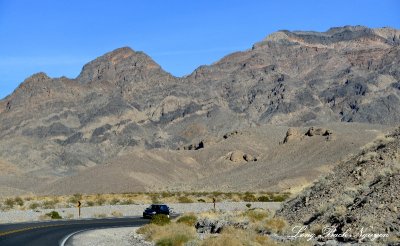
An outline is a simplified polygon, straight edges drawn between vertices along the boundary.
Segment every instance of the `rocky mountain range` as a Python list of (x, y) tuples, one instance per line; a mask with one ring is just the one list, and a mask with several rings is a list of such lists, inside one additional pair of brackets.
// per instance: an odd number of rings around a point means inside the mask
[[(14, 191), (31, 191), (36, 184), (48, 184), (65, 177), (70, 177), (88, 169), (123, 160), (125, 155), (135, 155), (124, 162), (128, 163), (140, 154), (167, 151), (169, 155), (185, 155), (194, 149), (205, 149), (234, 131), (256, 132), (269, 126), (283, 126), (278, 137), (274, 137), (274, 148), (280, 144), (278, 138), (284, 138), (287, 126), (300, 127), (338, 123), (356, 130), (361, 123), (364, 138), (354, 142), (354, 150), (373, 139), (380, 132), (400, 122), (400, 31), (390, 28), (373, 29), (360, 26), (332, 28), (325, 32), (279, 31), (270, 35), (247, 50), (231, 54), (208, 66), (201, 66), (188, 76), (178, 78), (165, 71), (147, 55), (126, 47), (117, 49), (86, 64), (77, 78), (50, 78), (44, 73), (37, 73), (28, 78), (10, 95), (0, 101), (0, 163), (3, 171), (0, 176), (0, 187)], [(163, 161), (156, 158), (158, 164), (142, 173), (151, 176)], [(262, 140), (252, 155), (263, 153)], [(237, 168), (222, 165), (218, 173)], [(190, 178), (205, 178), (210, 174), (205, 171), (199, 176), (194, 175)], [(335, 162), (344, 156), (339, 155), (327, 162)], [(204, 167), (207, 157), (201, 161), (191, 156)], [(259, 161), (257, 165), (266, 165), (268, 158)], [(221, 158), (231, 150), (221, 150)], [(186, 181), (171, 175), (173, 181)], [(315, 165), (320, 166), (327, 164), (326, 160)], [(188, 163), (184, 170), (190, 170)], [(142, 183), (138, 187), (148, 187)], [(128, 168), (135, 169), (134, 165)]]

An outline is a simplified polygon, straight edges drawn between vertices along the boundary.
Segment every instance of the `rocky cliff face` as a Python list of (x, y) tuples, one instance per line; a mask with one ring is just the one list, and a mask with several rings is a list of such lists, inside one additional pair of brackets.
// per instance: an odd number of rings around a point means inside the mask
[(398, 124), (400, 120), (400, 31), (388, 28), (374, 29), (359, 27), (333, 28), (324, 33), (279, 31), (269, 36), (248, 50), (232, 54), (209, 66), (200, 67), (187, 77), (177, 78), (166, 72), (147, 55), (128, 48), (121, 48), (106, 54), (85, 65), (77, 79), (59, 78), (49, 78), (45, 73), (38, 73), (25, 80), (14, 92), (0, 102), (0, 158), (17, 165), (28, 172), (45, 176), (64, 175), (83, 166), (87, 167), (103, 163), (123, 150), (138, 148), (150, 149), (159, 148), (176, 149), (202, 139), (207, 135), (221, 136), (230, 131), (264, 123), (296, 126), (337, 122), (359, 122), (385, 124)]
[[(400, 146), (400, 127), (392, 133), (379, 139), (365, 148), (361, 153), (339, 164), (332, 173), (317, 182), (311, 187), (298, 196), (285, 204), (278, 214), (287, 218), (291, 225), (299, 224), (307, 227), (307, 232), (314, 232), (328, 226), (334, 228), (335, 234), (343, 234), (347, 231), (345, 236), (337, 238), (326, 238), (322, 240), (335, 239), (344, 242), (348, 241), (364, 243), (372, 241), (378, 243), (397, 241), (400, 235), (400, 227), (399, 218), (400, 200), (397, 194), (400, 187), (400, 164), (399, 160)], [(388, 234), (388, 237), (380, 237), (374, 238), (370, 236), (363, 238), (361, 234)]]

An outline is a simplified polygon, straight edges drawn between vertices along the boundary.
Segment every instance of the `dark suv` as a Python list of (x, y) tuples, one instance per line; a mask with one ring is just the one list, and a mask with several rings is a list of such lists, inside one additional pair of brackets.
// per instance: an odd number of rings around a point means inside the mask
[(170, 214), (170, 209), (167, 205), (163, 204), (154, 204), (147, 208), (146, 208), (144, 212), (143, 213), (143, 218), (150, 218), (155, 215), (158, 214), (164, 214), (168, 216), (169, 218)]

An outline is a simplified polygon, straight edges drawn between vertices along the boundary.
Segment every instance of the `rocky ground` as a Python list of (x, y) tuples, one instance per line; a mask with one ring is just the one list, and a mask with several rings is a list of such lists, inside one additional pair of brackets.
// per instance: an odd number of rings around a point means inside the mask
[(144, 240), (142, 236), (136, 233), (137, 227), (126, 227), (124, 228), (111, 228), (95, 230), (91, 230), (79, 233), (71, 237), (65, 245), (68, 246), (108, 246), (112, 245), (125, 246), (129, 246), (133, 245), (138, 246), (152, 246), (155, 244)]
[(371, 242), (400, 243), (400, 219), (399, 215), (400, 201), (398, 194), (400, 187), (400, 127), (395, 131), (367, 146), (357, 155), (335, 167), (332, 173), (317, 182), (298, 196), (283, 205), (282, 209), (278, 211), (278, 215), (285, 217), (290, 223), (306, 226), (308, 231), (321, 233), (321, 229), (327, 226), (333, 227), (336, 233), (341, 235), (334, 239), (340, 242)]
[[(358, 152), (360, 148), (391, 129), (387, 126), (355, 123), (333, 123), (325, 125), (314, 125), (315, 129), (326, 129), (332, 133), (327, 136), (315, 134), (311, 135), (307, 133), (311, 127), (292, 127), (291, 131), (297, 131), (296, 135), (285, 137), (289, 127), (268, 125), (255, 126), (245, 130), (228, 132), (222, 136), (205, 139), (197, 143), (201, 148), (173, 150), (161, 149), (145, 150), (141, 149), (124, 151), (104, 164), (86, 168), (71, 176), (59, 177), (55, 180), (40, 180), (17, 171), (11, 173), (12, 169), (5, 175), (0, 174), (0, 190), (4, 196), (17, 194), (29, 191), (38, 194), (54, 194), (59, 195), (81, 193), (91, 194), (104, 193), (139, 192), (145, 190), (149, 192), (156, 190), (179, 191), (252, 191), (288, 191), (292, 193), (311, 183), (314, 179), (330, 170), (338, 163), (352, 154)], [(20, 187), (12, 189), (6, 187)]]

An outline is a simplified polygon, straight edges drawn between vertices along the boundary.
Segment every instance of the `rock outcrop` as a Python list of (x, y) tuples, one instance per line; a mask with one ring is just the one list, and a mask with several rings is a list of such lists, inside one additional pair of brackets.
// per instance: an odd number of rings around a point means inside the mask
[(319, 128), (311, 127), (304, 133), (302, 133), (299, 129), (295, 128), (289, 128), (284, 139), (282, 143), (284, 144), (289, 142), (302, 140), (305, 137), (323, 136), (326, 140), (333, 140), (335, 139), (335, 135), (334, 135), (332, 130), (323, 128)]
[[(335, 227), (335, 233), (340, 234), (348, 231), (348, 236), (333, 239), (348, 242), (361, 242), (365, 243), (373, 241), (377, 243), (397, 243), (400, 236), (400, 227), (399, 218), (400, 200), (398, 194), (400, 187), (400, 127), (395, 132), (377, 140), (373, 146), (365, 149), (358, 155), (336, 166), (331, 174), (323, 178), (301, 194), (285, 204), (279, 212), (277, 216), (283, 216), (293, 225), (298, 224), (307, 226), (308, 232), (327, 226)], [(369, 236), (362, 238), (361, 231), (365, 234), (378, 234), (387, 236), (373, 238)]]
[(289, 128), (283, 141), (283, 143), (292, 142), (290, 141), (297, 140), (301, 140), (303, 136), (303, 134), (298, 130), (294, 128)]

